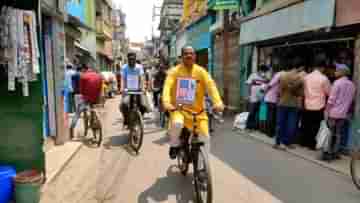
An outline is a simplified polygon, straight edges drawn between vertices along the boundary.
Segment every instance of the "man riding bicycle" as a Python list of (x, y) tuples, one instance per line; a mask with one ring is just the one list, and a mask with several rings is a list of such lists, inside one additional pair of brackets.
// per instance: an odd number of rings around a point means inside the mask
[[(170, 127), (169, 131), (170, 139), (170, 146), (169, 155), (171, 159), (175, 159), (179, 150), (180, 144), (180, 135), (183, 128), (192, 129), (192, 114), (187, 114), (177, 111), (176, 106), (180, 104), (186, 109), (195, 112), (195, 113), (204, 110), (205, 98), (205, 94), (207, 91), (214, 103), (213, 110), (217, 112), (221, 112), (224, 110), (224, 106), (215, 83), (207, 71), (202, 67), (196, 64), (195, 65), (196, 55), (194, 50), (191, 46), (187, 46), (182, 49), (182, 63), (170, 69), (165, 82), (162, 99), (165, 109), (170, 112)], [(200, 135), (199, 139), (204, 142), (206, 151), (208, 154), (210, 151), (210, 142), (208, 120), (206, 112), (204, 112), (197, 117), (197, 124), (199, 132), (196, 132)]]
[[(144, 84), (145, 80), (144, 75), (144, 71), (143, 66), (137, 63), (136, 62), (136, 53), (130, 52), (132, 53), (128, 53), (128, 64), (126, 64), (122, 67), (121, 72), (121, 88), (122, 100), (121, 104), (120, 109), (123, 115), (124, 121), (124, 126), (128, 126), (129, 124), (128, 117), (130, 98), (129, 96), (125, 90), (136, 91), (140, 91), (144, 92)], [(141, 104), (137, 104), (140, 108), (141, 113), (144, 114), (146, 111), (145, 107)]]
[(98, 103), (101, 94), (102, 84), (102, 79), (101, 75), (97, 73), (92, 69), (87, 66), (84, 65), (81, 70), (82, 74), (81, 72), (79, 83), (79, 89), (80, 97), (77, 106), (75, 115), (73, 118), (70, 128), (70, 138), (72, 139), (74, 136), (74, 129), (80, 117), (81, 113), (85, 112), (89, 105)]

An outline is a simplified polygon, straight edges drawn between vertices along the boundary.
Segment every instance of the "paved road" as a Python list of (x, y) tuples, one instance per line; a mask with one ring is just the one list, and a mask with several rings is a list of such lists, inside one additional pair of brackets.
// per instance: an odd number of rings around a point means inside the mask
[[(117, 108), (117, 100), (112, 100), (107, 103), (106, 110), (106, 139), (102, 148), (96, 149), (84, 146), (69, 164), (61, 175), (46, 189), (41, 203), (73, 202), (130, 203), (189, 203), (193, 202), (192, 177), (182, 177), (174, 166), (175, 162), (168, 159), (165, 133), (157, 128), (150, 120), (146, 121), (147, 127), (144, 145), (139, 156), (135, 156), (127, 146), (127, 133), (121, 130), (121, 122)], [(212, 154), (211, 161), (214, 174), (215, 203), (226, 202), (243, 203), (248, 202), (263, 203), (282, 202), (291, 203), (310, 202), (345, 203), (360, 202), (360, 192), (355, 189), (349, 178), (332, 172), (306, 161), (283, 152), (276, 151), (268, 146), (241, 135), (231, 132), (229, 123), (217, 131), (220, 132), (212, 139)]]

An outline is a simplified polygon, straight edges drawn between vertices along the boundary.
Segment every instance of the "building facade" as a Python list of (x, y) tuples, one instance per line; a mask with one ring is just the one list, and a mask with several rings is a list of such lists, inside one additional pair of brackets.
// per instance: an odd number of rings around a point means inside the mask
[(113, 62), (112, 49), (113, 30), (112, 21), (112, 16), (113, 4), (111, 0), (96, 0), (96, 31), (97, 35), (96, 39), (97, 49), (96, 47), (97, 55), (97, 68), (100, 70), (111, 70)]

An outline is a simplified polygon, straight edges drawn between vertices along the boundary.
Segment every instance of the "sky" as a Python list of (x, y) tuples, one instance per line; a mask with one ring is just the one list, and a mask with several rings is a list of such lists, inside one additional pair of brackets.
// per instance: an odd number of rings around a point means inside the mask
[[(155, 35), (158, 35), (159, 33), (157, 29), (159, 22), (159, 17), (155, 17), (155, 22), (152, 21), (153, 7), (155, 5), (160, 8), (163, 0), (113, 0), (116, 6), (121, 6), (122, 11), (126, 13), (126, 19), (127, 29), (126, 33), (127, 37), (129, 37), (131, 42), (142, 42), (146, 40), (144, 38), (151, 39), (152, 27), (153, 27)], [(156, 9), (157, 13), (158, 15), (161, 9)]]

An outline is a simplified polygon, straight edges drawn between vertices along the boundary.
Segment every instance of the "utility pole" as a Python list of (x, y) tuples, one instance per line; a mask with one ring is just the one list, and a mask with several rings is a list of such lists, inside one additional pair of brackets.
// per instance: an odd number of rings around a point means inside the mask
[(229, 105), (230, 100), (229, 95), (229, 28), (230, 24), (229, 19), (229, 10), (224, 10), (224, 19), (223, 38), (224, 45), (223, 56), (223, 73), (224, 93), (224, 101), (225, 105)]
[[(151, 33), (152, 37), (151, 40), (154, 46), (154, 51), (155, 52), (155, 50), (157, 50), (155, 37), (154, 36), (154, 23), (156, 19), (156, 17), (160, 17), (162, 15), (159, 13), (157, 13), (157, 9), (161, 9), (162, 8), (155, 5), (153, 5), (152, 14), (152, 29), (151, 27), (152, 31), (151, 29), (152, 35)], [(152, 53), (154, 55), (156, 55), (156, 53)]]

